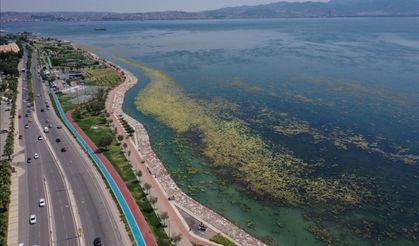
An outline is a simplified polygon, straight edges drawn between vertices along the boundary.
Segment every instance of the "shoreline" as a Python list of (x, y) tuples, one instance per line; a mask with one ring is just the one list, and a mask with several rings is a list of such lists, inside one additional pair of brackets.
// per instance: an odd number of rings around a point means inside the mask
[(253, 246), (262, 246), (266, 244), (252, 236), (219, 214), (190, 197), (180, 189), (172, 178), (164, 165), (151, 148), (150, 139), (146, 129), (141, 123), (124, 112), (122, 108), (126, 92), (139, 82), (137, 77), (127, 70), (105, 59), (101, 58), (92, 52), (85, 50), (86, 54), (91, 58), (102, 62), (106, 65), (116, 70), (122, 76), (122, 82), (116, 87), (109, 92), (106, 102), (106, 109), (113, 119), (112, 123), (114, 127), (123, 129), (118, 120), (118, 116), (122, 116), (135, 130), (135, 135), (131, 138), (126, 134), (126, 140), (135, 153), (139, 155), (139, 160), (132, 161), (135, 155), (131, 154), (128, 158), (135, 169), (138, 170), (144, 169), (143, 176), (148, 175), (156, 185), (152, 187), (157, 188), (168, 202), (177, 219), (178, 226), (183, 227), (182, 234), (187, 234), (186, 237), (193, 242), (197, 239), (206, 245), (217, 245), (210, 241), (195, 234), (190, 232), (190, 229), (181, 215), (179, 209), (205, 224), (213, 230), (221, 234), (238, 245)]

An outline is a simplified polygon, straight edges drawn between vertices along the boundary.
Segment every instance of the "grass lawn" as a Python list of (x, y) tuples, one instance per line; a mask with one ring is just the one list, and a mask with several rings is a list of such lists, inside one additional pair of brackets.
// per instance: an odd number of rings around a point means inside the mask
[(85, 68), (84, 71), (86, 76), (86, 80), (91, 82), (92, 84), (102, 86), (112, 86), (116, 85), (120, 82), (120, 78), (118, 73), (114, 70), (110, 68), (105, 67), (103, 68)]

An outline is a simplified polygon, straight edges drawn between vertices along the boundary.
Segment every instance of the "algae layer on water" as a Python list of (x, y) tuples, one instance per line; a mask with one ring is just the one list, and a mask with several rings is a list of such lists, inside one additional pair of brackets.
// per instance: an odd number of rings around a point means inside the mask
[(240, 119), (219, 117), (216, 107), (211, 107), (211, 102), (205, 103), (189, 96), (175, 80), (163, 71), (123, 58), (117, 58), (124, 62), (141, 69), (149, 77), (150, 81), (137, 97), (136, 102), (137, 108), (145, 114), (151, 115), (180, 134), (194, 132), (199, 136), (201, 150), (210, 161), (214, 167), (222, 167), (230, 169), (237, 180), (245, 184), (246, 188), (259, 196), (268, 197), (285, 204), (301, 206), (332, 202), (336, 204), (356, 206), (371, 198), (371, 194), (362, 184), (362, 178), (351, 175), (341, 175), (333, 177), (315, 177), (311, 175), (321, 163), (309, 164), (298, 158), (290, 151), (283, 147), (274, 146), (261, 137), (251, 132), (248, 126)]

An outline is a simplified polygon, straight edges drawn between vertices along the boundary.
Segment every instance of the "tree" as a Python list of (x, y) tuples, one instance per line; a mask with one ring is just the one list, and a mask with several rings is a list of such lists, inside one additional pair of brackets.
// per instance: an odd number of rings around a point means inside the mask
[(127, 146), (127, 143), (124, 142), (123, 144), (123, 148), (127, 148), (128, 144)]
[(122, 141), (123, 140), (123, 136), (119, 134), (117, 136), (118, 141)]
[(151, 196), (150, 195), (149, 200), (153, 208), (154, 209), (155, 209), (154, 206), (156, 204), (158, 200), (158, 198), (153, 196)]
[(160, 218), (162, 221), (164, 226), (165, 225), (167, 224), (165, 223), (166, 221), (169, 217), (168, 213), (167, 212), (163, 212), (160, 214)]
[(142, 177), (142, 171), (140, 170), (137, 171), (137, 176), (140, 177)]
[(101, 136), (100, 136), (98, 140), (98, 147), (104, 150), (107, 150), (108, 146), (111, 144), (113, 139), (112, 138), (109, 134), (105, 134)]
[(7, 141), (6, 139), (6, 143), (4, 149), (4, 155), (8, 156), (8, 159), (11, 160), (11, 157), (14, 153), (13, 142)]
[(148, 190), (150, 190), (152, 186), (148, 183), (146, 183), (148, 182), (144, 183), (143, 189), (144, 188), (146, 194), (148, 194)]
[(178, 235), (172, 235), (174, 236), (170, 237), (171, 242), (175, 245), (177, 245), (177, 243), (181, 241), (182, 237), (182, 235), (180, 234), (176, 234)]
[(73, 117), (76, 119), (81, 119), (82, 113), (81, 115), (80, 109), (75, 109), (77, 110), (73, 111), (72, 116)]

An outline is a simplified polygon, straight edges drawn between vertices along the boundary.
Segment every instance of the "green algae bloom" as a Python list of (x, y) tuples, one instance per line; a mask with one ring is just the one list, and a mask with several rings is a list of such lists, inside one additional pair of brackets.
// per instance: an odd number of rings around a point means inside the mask
[(309, 175), (322, 163), (309, 164), (298, 158), (290, 151), (280, 146), (274, 146), (260, 136), (252, 133), (246, 123), (236, 118), (225, 119), (219, 115), (220, 101), (219, 99), (214, 107), (211, 102), (205, 102), (189, 96), (175, 80), (163, 71), (123, 58), (117, 58), (122, 61), (139, 68), (150, 78), (150, 82), (139, 94), (136, 99), (137, 108), (145, 114), (151, 115), (180, 134), (195, 133), (194, 139), (199, 138), (199, 146), (204, 155), (211, 160), (213, 167), (228, 168), (237, 180), (245, 185), (248, 190), (260, 197), (268, 197), (284, 204), (300, 206), (332, 202), (338, 204), (356, 206), (372, 195), (363, 187), (361, 178), (352, 175), (348, 176), (343, 175), (334, 177), (313, 177)]

